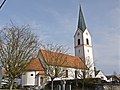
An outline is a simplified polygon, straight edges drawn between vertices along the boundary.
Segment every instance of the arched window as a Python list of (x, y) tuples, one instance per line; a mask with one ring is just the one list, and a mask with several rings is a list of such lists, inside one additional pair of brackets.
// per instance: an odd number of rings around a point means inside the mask
[(68, 77), (68, 70), (66, 70), (66, 77)]
[(78, 45), (80, 45), (80, 39), (78, 39)]
[(81, 34), (78, 32), (77, 36), (79, 36)]
[(43, 84), (43, 77), (40, 77), (40, 84)]
[(78, 71), (76, 69), (75, 72), (75, 78), (77, 78)]
[(89, 45), (89, 41), (87, 37), (86, 41), (87, 45)]
[(80, 48), (78, 51), (80, 55)]

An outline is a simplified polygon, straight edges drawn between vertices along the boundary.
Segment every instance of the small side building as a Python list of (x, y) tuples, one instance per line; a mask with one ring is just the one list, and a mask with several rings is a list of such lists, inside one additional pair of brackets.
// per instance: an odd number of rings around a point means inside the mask
[(120, 78), (115, 75), (109, 75), (111, 76), (106, 76), (108, 81), (108, 82), (115, 83), (120, 83)]
[(43, 68), (41, 63), (38, 58), (33, 58), (35, 59), (32, 59), (27, 68), (26, 74), (25, 72), (22, 76), (22, 87), (30, 87), (41, 86), (41, 83), (40, 82), (44, 80), (45, 75), (46, 74), (42, 72), (44, 72), (44, 68)]
[(100, 79), (105, 81), (108, 82), (106, 75), (100, 70), (96, 71), (95, 72), (95, 78), (100, 78)]

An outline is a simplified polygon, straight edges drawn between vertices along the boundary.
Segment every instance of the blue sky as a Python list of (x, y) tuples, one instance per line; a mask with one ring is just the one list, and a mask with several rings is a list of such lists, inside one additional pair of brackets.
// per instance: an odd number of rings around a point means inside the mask
[[(74, 45), (73, 37), (75, 32), (77, 28), (78, 17), (79, 5), (81, 3), (84, 16), (86, 24), (88, 28), (88, 29), (92, 35), (93, 50), (95, 63), (96, 67), (101, 70), (106, 74), (113, 74), (114, 71), (120, 74), (120, 0), (7, 0), (7, 1), (4, 6), (0, 11), (0, 27), (10, 24), (10, 20), (11, 20), (18, 25), (29, 24), (30, 24), (33, 29), (32, 31), (37, 35), (38, 35), (40, 39), (47, 43), (49, 43), (54, 42), (54, 43), (66, 45), (70, 47), (70, 53), (74, 55), (74, 49), (73, 45)], [(0, 0), (1, 3), (2, 0)]]

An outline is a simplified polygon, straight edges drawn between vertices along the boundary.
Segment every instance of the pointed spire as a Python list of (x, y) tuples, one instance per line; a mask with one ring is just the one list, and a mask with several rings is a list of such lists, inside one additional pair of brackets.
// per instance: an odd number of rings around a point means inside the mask
[(78, 28), (83, 31), (86, 29), (86, 25), (85, 22), (82, 11), (81, 6), (80, 4), (79, 16), (78, 21)]

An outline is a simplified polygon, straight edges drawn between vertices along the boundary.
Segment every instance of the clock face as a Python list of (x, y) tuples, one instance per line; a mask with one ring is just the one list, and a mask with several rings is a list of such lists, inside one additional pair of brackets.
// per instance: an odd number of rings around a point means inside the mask
[(81, 34), (78, 32), (77, 35), (78, 36)]
[(86, 34), (87, 35), (88, 35), (87, 31)]

